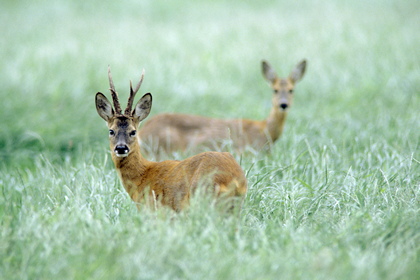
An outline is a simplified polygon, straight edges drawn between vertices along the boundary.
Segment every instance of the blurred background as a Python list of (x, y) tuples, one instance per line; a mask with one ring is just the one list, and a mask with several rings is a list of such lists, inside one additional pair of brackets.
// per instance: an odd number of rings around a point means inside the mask
[(147, 73), (139, 95), (150, 92), (155, 96), (151, 115), (164, 112), (181, 112), (221, 118), (265, 119), (270, 109), (271, 91), (261, 74), (261, 59), (269, 60), (280, 76), (287, 76), (293, 67), (304, 57), (309, 61), (305, 78), (295, 88), (296, 95), (283, 136), (285, 142), (293, 134), (295, 142), (301, 140), (328, 142), (328, 138), (341, 137), (348, 140), (383, 137), (404, 146), (403, 139), (418, 136), (419, 102), (420, 74), (418, 1), (329, 1), (325, 0), (273, 1), (159, 1), (10, 1), (2, 0), (1, 4), (0, 21), (2, 28), (0, 43), (0, 97), (2, 102), (0, 130), (0, 161), (7, 163), (29, 164), (40, 153), (50, 153), (59, 159), (98, 147), (107, 147), (105, 125), (95, 112), (94, 95), (98, 90), (108, 95), (107, 66), (111, 66), (117, 90), (123, 100), (128, 96), (129, 80), (137, 81), (144, 67)]
[[(0, 0), (0, 279), (347, 279), (418, 279), (419, 271), (420, 93), (420, 0), (313, 0), (279, 1), (168, 0), (136, 1)], [(221, 216), (208, 201), (195, 197), (185, 215), (160, 215), (166, 212), (138, 211), (120, 183), (109, 155), (108, 129), (95, 110), (94, 96), (99, 91), (110, 97), (107, 70), (111, 66), (115, 85), (122, 101), (127, 99), (130, 80), (136, 82), (145, 68), (145, 79), (136, 101), (147, 91), (153, 94), (152, 116), (164, 112), (178, 112), (221, 118), (266, 119), (271, 107), (271, 90), (261, 73), (261, 59), (268, 60), (281, 77), (285, 77), (302, 58), (308, 61), (305, 77), (296, 85), (294, 102), (290, 109), (283, 134), (270, 153), (248, 156), (234, 155), (246, 173), (250, 187), (239, 218)], [(177, 154), (176, 159), (189, 155)]]

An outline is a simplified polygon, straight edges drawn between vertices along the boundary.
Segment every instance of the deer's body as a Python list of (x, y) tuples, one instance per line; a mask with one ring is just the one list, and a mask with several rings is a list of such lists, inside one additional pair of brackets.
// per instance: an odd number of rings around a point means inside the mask
[(306, 60), (299, 63), (287, 78), (279, 78), (273, 69), (267, 62), (263, 62), (262, 66), (264, 76), (270, 83), (274, 91), (272, 99), (272, 107), (267, 119), (261, 121), (244, 119), (236, 119), (230, 120), (209, 118), (201, 116), (181, 114), (159, 114), (147, 121), (141, 129), (139, 135), (142, 145), (148, 148), (143, 152), (153, 151), (158, 154), (161, 151), (168, 153), (179, 150), (183, 151), (188, 150), (200, 150), (200, 148), (222, 150), (224, 145), (231, 145), (234, 150), (242, 151), (245, 147), (249, 146), (258, 151), (264, 148), (271, 146), (282, 134), (287, 116), (288, 110), (292, 104), (293, 94), (292, 94), (295, 83), (301, 79), (306, 69)]
[[(113, 156), (113, 160), (122, 183), (133, 201), (139, 205), (146, 204), (153, 205), (155, 204), (168, 206), (178, 212), (188, 206), (190, 197), (196, 190), (199, 185), (207, 186), (211, 192), (220, 197), (243, 197), (246, 193), (246, 180), (242, 170), (231, 155), (227, 153), (208, 152), (199, 154), (181, 161), (170, 160), (159, 162), (146, 161), (138, 151), (124, 158)], [(146, 196), (149, 200), (145, 201)]]
[[(266, 120), (258, 121), (243, 119), (238, 119), (230, 120), (209, 118), (201, 116), (180, 114), (161, 114), (152, 119), (141, 129), (140, 136), (143, 144), (149, 146), (149, 149), (154, 150), (162, 149), (167, 153), (178, 150), (198, 150), (202, 147), (217, 150), (223, 149), (224, 145), (232, 145), (233, 150), (241, 150), (247, 146), (260, 150), (269, 144), (271, 144), (277, 140), (281, 134), (286, 116), (288, 112), (275, 112)], [(160, 127), (159, 131), (155, 131), (155, 127)]]
[(235, 201), (234, 205), (241, 204), (247, 190), (247, 182), (243, 171), (239, 165), (229, 153), (209, 152), (199, 154), (181, 161), (170, 160), (159, 162), (149, 161), (142, 156), (136, 134), (136, 129), (141, 121), (149, 114), (152, 102), (151, 94), (145, 94), (136, 105), (134, 111), (130, 112), (134, 96), (140, 86), (141, 80), (135, 91), (131, 90), (129, 102), (124, 114), (122, 114), (113, 84), (111, 75), (109, 74), (112, 95), (114, 100), (115, 112), (110, 103), (102, 93), (96, 93), (96, 105), (98, 113), (107, 123), (110, 131), (110, 146), (112, 153), (112, 158), (121, 181), (129, 195), (138, 207), (143, 204), (168, 206), (178, 212), (188, 206), (190, 197), (199, 186), (205, 187), (217, 197), (226, 199), (231, 198)]

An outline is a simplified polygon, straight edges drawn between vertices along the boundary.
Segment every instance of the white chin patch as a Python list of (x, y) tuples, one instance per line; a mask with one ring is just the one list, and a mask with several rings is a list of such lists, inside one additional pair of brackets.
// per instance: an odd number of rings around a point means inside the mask
[(128, 155), (128, 153), (124, 154), (115, 153), (117, 157), (122, 157), (120, 158), (124, 157), (127, 157)]

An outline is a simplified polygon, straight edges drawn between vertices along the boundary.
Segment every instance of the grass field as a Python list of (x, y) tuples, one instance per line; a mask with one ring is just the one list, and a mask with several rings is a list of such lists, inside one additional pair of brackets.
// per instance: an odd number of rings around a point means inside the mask
[[(1, 5), (0, 74), (0, 279), (414, 279), (420, 278), (420, 65), (419, 0), (328, 1), (220, 1), (8, 1), (2, 0)], [(266, 58), (284, 77), (303, 57), (308, 60), (307, 74), (298, 85), (283, 135), (270, 154), (236, 157), (246, 172), (250, 187), (239, 219), (222, 216), (205, 198), (195, 197), (189, 210), (173, 218), (164, 208), (154, 214), (146, 210), (138, 211), (119, 182), (109, 155), (106, 125), (95, 111), (94, 96), (98, 90), (108, 95), (107, 66), (111, 66), (116, 87), (123, 99), (127, 97), (130, 80), (137, 80), (144, 67), (146, 74), (140, 94), (152, 92), (154, 100), (151, 116), (163, 112), (181, 112), (223, 118), (263, 119), (269, 114), (271, 93), (261, 74), (260, 61)]]

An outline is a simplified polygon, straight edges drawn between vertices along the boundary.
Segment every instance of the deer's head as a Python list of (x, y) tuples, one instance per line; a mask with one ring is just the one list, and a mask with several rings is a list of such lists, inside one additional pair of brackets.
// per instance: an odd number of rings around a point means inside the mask
[(113, 101), (114, 109), (108, 100), (102, 93), (98, 92), (95, 97), (97, 113), (107, 122), (109, 130), (110, 147), (117, 157), (125, 157), (138, 145), (137, 136), (137, 128), (140, 122), (147, 117), (150, 112), (152, 104), (152, 95), (149, 93), (145, 94), (138, 102), (133, 111), (132, 108), (134, 98), (142, 83), (144, 76), (144, 70), (135, 90), (133, 88), (130, 80), (130, 94), (125, 112), (123, 114), (121, 108), (118, 98), (118, 95), (115, 89), (109, 67), (108, 72), (111, 93)]
[(270, 84), (273, 90), (273, 96), (272, 100), (273, 106), (280, 109), (284, 111), (291, 106), (293, 99), (293, 92), (295, 85), (303, 76), (305, 72), (306, 66), (306, 60), (303, 60), (293, 69), (287, 78), (279, 78), (275, 70), (271, 67), (269, 63), (265, 61), (262, 61), (262, 70), (263, 74), (266, 79)]

